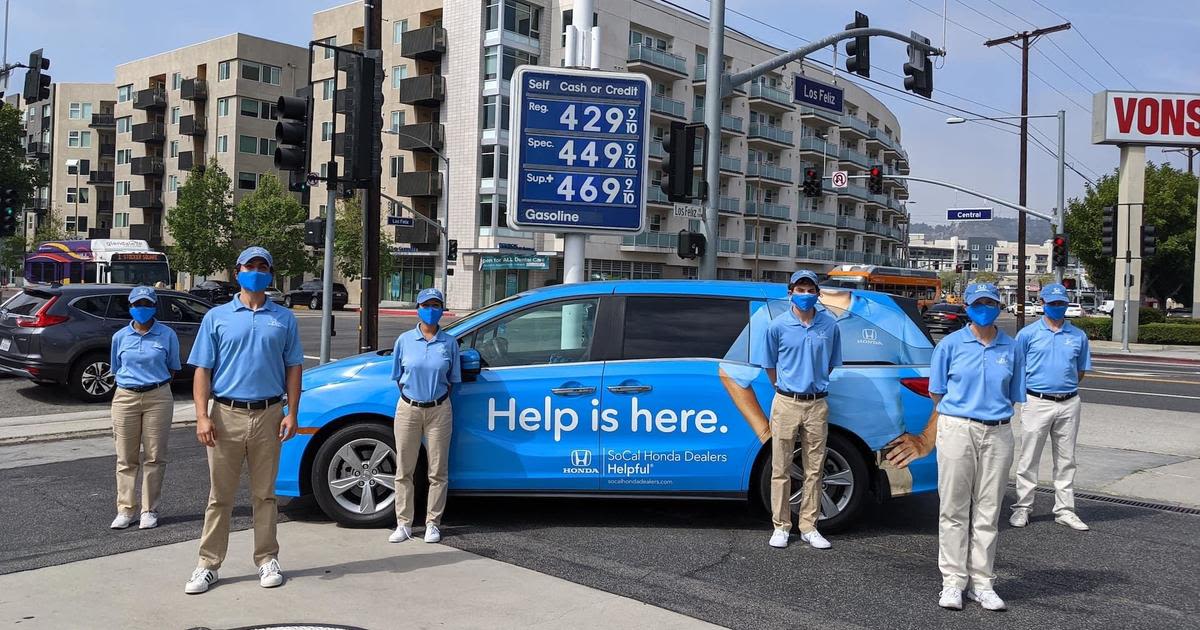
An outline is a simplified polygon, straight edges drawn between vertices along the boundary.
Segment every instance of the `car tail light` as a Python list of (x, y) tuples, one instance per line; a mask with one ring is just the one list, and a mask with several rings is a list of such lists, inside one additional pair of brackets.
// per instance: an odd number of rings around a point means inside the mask
[(945, 318), (949, 320), (957, 320), (958, 316), (957, 314), (951, 313), (945, 313)]
[(929, 381), (928, 377), (913, 377), (900, 379), (901, 384), (911, 391), (921, 396), (928, 398), (930, 397), (929, 388)]
[(35, 328), (41, 328), (63, 323), (69, 320), (69, 316), (57, 315), (51, 315), (46, 312), (58, 301), (58, 296), (54, 296), (43, 305), (34, 315), (32, 319), (28, 319), (22, 318), (17, 320), (18, 327)]

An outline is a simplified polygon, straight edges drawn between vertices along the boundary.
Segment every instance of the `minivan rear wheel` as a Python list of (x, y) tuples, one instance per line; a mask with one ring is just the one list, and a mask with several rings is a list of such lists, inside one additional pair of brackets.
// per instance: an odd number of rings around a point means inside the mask
[(82, 356), (73, 365), (69, 375), (68, 387), (74, 397), (82, 401), (91, 403), (109, 400), (112, 396), (115, 386), (115, 379), (111, 371), (108, 353), (92, 352)]
[[(839, 433), (831, 431), (828, 435), (826, 443), (826, 452), (821, 489), (821, 511), (818, 521), (819, 530), (836, 531), (845, 529), (855, 521), (864, 504), (866, 494), (870, 491), (869, 470), (860, 450), (848, 439)], [(790, 499), (791, 512), (794, 520), (798, 513), (802, 487), (801, 445), (798, 440), (793, 454), (792, 475), (792, 493)], [(760, 498), (764, 507), (770, 512), (770, 499), (771, 463), (769, 455), (761, 468), (759, 479)]]

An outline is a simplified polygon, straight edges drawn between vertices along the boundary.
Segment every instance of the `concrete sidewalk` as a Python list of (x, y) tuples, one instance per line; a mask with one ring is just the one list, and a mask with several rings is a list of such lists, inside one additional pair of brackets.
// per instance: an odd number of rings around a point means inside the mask
[[(8, 444), (107, 435), (111, 435), (112, 430), (111, 409), (109, 405), (98, 405), (94, 410), (34, 416), (0, 417), (0, 444)], [(192, 402), (176, 402), (174, 410), (173, 426), (183, 426), (195, 423), (195, 410)]]
[[(220, 581), (203, 595), (185, 595), (182, 587), (196, 563), (197, 542), (187, 542), (0, 576), (0, 623), (47, 629), (236, 627), (273, 623), (339, 624), (371, 630), (399, 628), (572, 628), (713, 628), (717, 626), (633, 600), (444, 546), (414, 541), (389, 545), (385, 530), (340, 528), (328, 523), (287, 522), (278, 526), (282, 550), (280, 561), (288, 581), (276, 590), (261, 589), (252, 563), (252, 531), (234, 532)], [(134, 528), (119, 535), (138, 536)]]
[(1184, 362), (1200, 364), (1200, 346), (1163, 345), (1153, 344), (1141, 344), (1135, 343), (1129, 344), (1130, 352), (1122, 351), (1121, 342), (1092, 340), (1090, 346), (1093, 356), (1108, 359), (1119, 359)]

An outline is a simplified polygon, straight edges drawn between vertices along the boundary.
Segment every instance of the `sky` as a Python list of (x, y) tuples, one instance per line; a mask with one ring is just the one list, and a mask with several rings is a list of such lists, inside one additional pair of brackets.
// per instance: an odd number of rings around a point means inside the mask
[[(933, 101), (860, 82), (898, 116), (913, 175), (946, 180), (1011, 201), (1018, 200), (1018, 145), (1017, 128), (999, 123), (944, 124), (947, 116), (1005, 116), (1020, 113), (1020, 50), (1014, 47), (984, 48), (983, 40), (1070, 21), (1074, 29), (1048, 35), (1034, 45), (1030, 62), (1029, 114), (1054, 114), (1060, 109), (1067, 111), (1067, 161), (1092, 181), (1117, 168), (1119, 155), (1116, 147), (1091, 144), (1091, 96), (1102, 89), (1200, 93), (1200, 67), (1194, 56), (1200, 47), (1200, 17), (1193, 0), (862, 0), (727, 0), (727, 25), (773, 45), (791, 49), (842, 29), (856, 9), (869, 15), (872, 26), (903, 32), (918, 31), (949, 52), (935, 72)], [(8, 61), (23, 61), (31, 50), (41, 47), (52, 61), (51, 75), (58, 82), (112, 82), (115, 65), (236, 31), (303, 45), (312, 37), (312, 13), (344, 3), (337, 0), (209, 0), (199, 3), (171, 0), (9, 0)], [(1030, 121), (1049, 153), (1030, 142), (1028, 199), (1031, 208), (1047, 210), (1055, 205), (1057, 126), (1053, 118)], [(976, 197), (914, 182), (908, 207), (915, 221), (945, 221), (945, 208), (991, 206)], [(877, 38), (871, 44), (872, 80), (902, 89), (902, 65), (907, 59), (904, 43)], [(1085, 179), (1067, 170), (1067, 199), (1084, 194)], [(1150, 149), (1148, 160), (1186, 166), (1183, 156)], [(710, 6), (703, 0), (675, 0), (677, 4), (707, 15)], [(831, 62), (831, 51), (815, 56), (816, 61)], [(16, 73), (9, 87), (16, 90), (22, 75)], [(996, 215), (1014, 214), (997, 207)]]

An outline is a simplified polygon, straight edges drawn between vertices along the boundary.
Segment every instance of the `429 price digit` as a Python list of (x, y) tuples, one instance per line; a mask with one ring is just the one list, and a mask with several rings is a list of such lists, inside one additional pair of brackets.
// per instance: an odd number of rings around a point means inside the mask
[[(602, 107), (594, 105), (588, 105), (583, 108), (582, 115), (584, 119), (582, 127), (582, 131), (617, 133), (624, 125), (624, 133), (634, 134), (638, 132), (638, 122), (632, 119), (636, 118), (637, 110), (633, 108), (624, 109), (619, 106)], [(561, 113), (559, 122), (569, 130), (574, 130), (581, 122), (577, 116), (575, 104), (571, 104)], [(602, 119), (607, 124), (608, 130), (603, 129), (600, 123)], [(626, 120), (627, 116), (631, 120)]]

